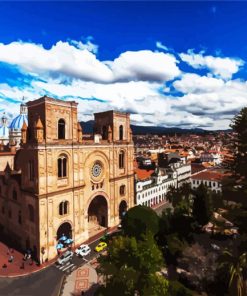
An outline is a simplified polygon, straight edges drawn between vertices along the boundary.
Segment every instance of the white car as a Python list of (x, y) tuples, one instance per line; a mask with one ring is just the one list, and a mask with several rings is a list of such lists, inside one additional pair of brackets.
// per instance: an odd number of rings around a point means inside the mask
[(88, 245), (84, 245), (84, 244), (80, 246), (75, 250), (76, 255), (83, 257), (89, 255), (91, 253), (91, 249)]
[(62, 265), (68, 262), (72, 259), (73, 255), (73, 252), (71, 251), (67, 251), (59, 257), (56, 262), (58, 265)]

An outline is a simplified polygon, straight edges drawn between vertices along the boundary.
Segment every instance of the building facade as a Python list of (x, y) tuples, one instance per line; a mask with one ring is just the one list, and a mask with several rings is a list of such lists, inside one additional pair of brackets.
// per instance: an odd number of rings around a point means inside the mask
[(123, 212), (134, 205), (134, 181), (133, 164), (134, 152), (129, 114), (110, 111), (95, 114), (94, 139), (84, 141), (82, 129), (77, 119), (77, 102), (67, 102), (46, 97), (41, 98), (27, 103), (28, 109), (28, 126), (23, 121), (21, 147), (15, 155), (15, 171), (7, 167), (0, 178), (0, 210), (2, 229), (17, 239), (23, 248), (31, 247), (40, 261), (49, 260), (57, 255), (56, 245), (58, 240), (63, 234), (73, 239), (76, 246), (95, 234), (96, 229), (102, 229), (117, 225)]
[(151, 207), (160, 203), (166, 200), (166, 196), (168, 191), (170, 187), (177, 187), (177, 176), (176, 172), (172, 172), (171, 174), (167, 174), (165, 170), (163, 169), (156, 168), (154, 172), (145, 178), (141, 178), (141, 175), (143, 175), (143, 170), (139, 170), (139, 175), (137, 170), (135, 186), (136, 194), (136, 205), (142, 205), (149, 206)]
[(225, 176), (225, 174), (224, 173), (212, 170), (205, 170), (207, 171), (202, 171), (191, 176), (191, 188), (194, 189), (198, 188), (201, 184), (202, 184), (208, 187), (209, 189), (210, 190), (217, 193), (222, 192), (222, 181)]

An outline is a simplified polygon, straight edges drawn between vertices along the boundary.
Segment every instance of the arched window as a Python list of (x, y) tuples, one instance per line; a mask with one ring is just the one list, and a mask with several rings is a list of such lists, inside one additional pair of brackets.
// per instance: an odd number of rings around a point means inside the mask
[(64, 155), (60, 155), (57, 161), (57, 165), (58, 177), (60, 178), (67, 177), (67, 157)]
[(120, 125), (119, 128), (119, 140), (123, 140), (123, 125)]
[(58, 139), (65, 139), (65, 123), (64, 119), (59, 119), (58, 124)]
[(29, 216), (29, 220), (32, 222), (34, 222), (34, 210), (33, 206), (29, 204), (28, 207)]
[(69, 203), (68, 201), (64, 201), (60, 203), (59, 206), (59, 215), (64, 215), (68, 214), (69, 210)]
[(124, 158), (125, 154), (124, 156), (124, 151), (121, 151), (119, 154), (119, 167), (120, 169), (124, 168), (124, 164), (125, 158), (124, 160), (125, 156)]
[(107, 140), (107, 127), (105, 126), (103, 126), (102, 131), (102, 140)]
[(15, 200), (17, 200), (17, 193), (15, 189), (14, 189), (12, 193), (12, 198)]
[(125, 195), (125, 185), (121, 185), (120, 188), (120, 195)]

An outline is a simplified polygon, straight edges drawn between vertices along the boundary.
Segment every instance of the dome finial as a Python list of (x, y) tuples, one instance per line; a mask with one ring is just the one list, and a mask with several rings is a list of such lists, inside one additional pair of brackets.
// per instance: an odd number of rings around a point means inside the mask
[(23, 95), (22, 100), (22, 102), (20, 106), (20, 114), (24, 114), (27, 115), (27, 106), (24, 102), (25, 98)]

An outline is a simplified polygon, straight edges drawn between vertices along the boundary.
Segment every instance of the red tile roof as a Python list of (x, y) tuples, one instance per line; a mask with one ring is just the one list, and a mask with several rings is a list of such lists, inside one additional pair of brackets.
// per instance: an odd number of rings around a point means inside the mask
[(155, 171), (153, 170), (148, 170), (136, 168), (135, 171), (136, 175), (137, 173), (137, 178), (140, 180), (144, 180), (150, 178), (151, 174)]
[(222, 181), (222, 179), (227, 175), (225, 174), (220, 172), (214, 171), (204, 171), (202, 172), (201, 172), (192, 176), (191, 178), (194, 180), (200, 180), (217, 181)]

